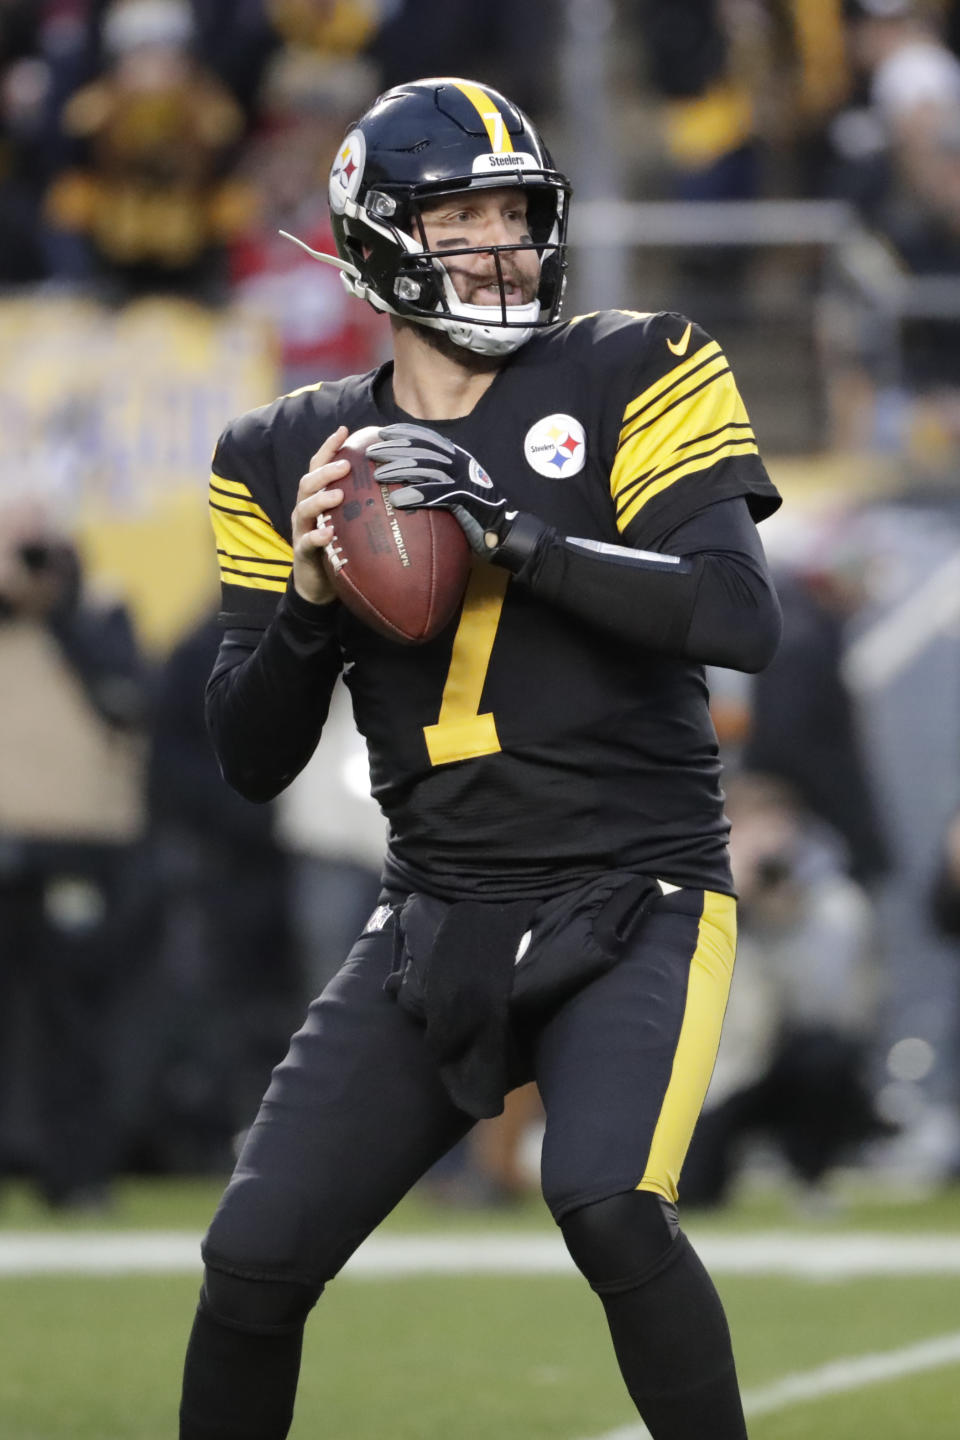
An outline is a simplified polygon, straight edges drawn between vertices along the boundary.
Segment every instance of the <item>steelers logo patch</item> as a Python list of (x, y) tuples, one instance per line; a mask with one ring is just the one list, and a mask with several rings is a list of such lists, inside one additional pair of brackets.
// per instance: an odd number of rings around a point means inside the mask
[(355, 130), (347, 135), (336, 156), (331, 171), (329, 183), (329, 202), (332, 211), (337, 214), (343, 214), (347, 202), (354, 199), (359, 189), (363, 174), (365, 158), (365, 140), (361, 131)]
[(585, 431), (581, 423), (570, 415), (559, 413), (540, 419), (528, 431), (524, 440), (524, 454), (529, 465), (540, 475), (552, 478), (573, 476), (583, 469), (586, 456)]

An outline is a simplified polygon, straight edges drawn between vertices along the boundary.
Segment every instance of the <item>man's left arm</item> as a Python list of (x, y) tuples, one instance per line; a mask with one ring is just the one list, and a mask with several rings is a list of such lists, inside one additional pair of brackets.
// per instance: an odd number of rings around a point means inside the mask
[(426, 427), (403, 425), (387, 427), (367, 454), (378, 462), (377, 478), (382, 481), (409, 480), (408, 487), (391, 494), (396, 508), (445, 508), (457, 517), (476, 553), (507, 570), (537, 595), (631, 646), (752, 673), (765, 667), (775, 654), (781, 627), (780, 609), (757, 530), (744, 497), (722, 498), (681, 521), (653, 552), (561, 534), (532, 514), (514, 511), (473, 457)]
[(678, 526), (661, 553), (560, 535), (531, 516), (521, 515), (493, 558), (536, 594), (633, 646), (751, 673), (761, 670), (772, 660), (781, 634), (780, 608), (759, 537), (744, 498), (718, 500)]

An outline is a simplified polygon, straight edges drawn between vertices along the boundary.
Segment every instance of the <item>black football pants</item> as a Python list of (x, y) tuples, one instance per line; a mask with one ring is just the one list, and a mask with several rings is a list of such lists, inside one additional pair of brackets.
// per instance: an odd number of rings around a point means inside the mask
[[(723, 1312), (709, 1281), (681, 1235), (665, 1219), (712, 1068), (733, 965), (734, 901), (708, 892), (679, 891), (657, 902), (625, 949), (621, 963), (551, 1013), (516, 1028), (514, 1085), (536, 1078), (547, 1115), (541, 1168), (544, 1193), (575, 1259), (602, 1299), (628, 1389), (656, 1425), (656, 1440), (696, 1440), (700, 1432), (680, 1413), (682, 1393), (697, 1389), (711, 1414), (714, 1440), (738, 1440), (744, 1433)], [(360, 938), (343, 968), (317, 1000), (274, 1077), (203, 1246), (208, 1278), (187, 1356), (181, 1440), (282, 1440), (291, 1421), (303, 1319), (325, 1284), (409, 1189), (473, 1122), (450, 1102), (420, 1030), (383, 990), (393, 958), (391, 925)], [(673, 1377), (664, 1388), (644, 1357), (659, 1334), (658, 1368)]]

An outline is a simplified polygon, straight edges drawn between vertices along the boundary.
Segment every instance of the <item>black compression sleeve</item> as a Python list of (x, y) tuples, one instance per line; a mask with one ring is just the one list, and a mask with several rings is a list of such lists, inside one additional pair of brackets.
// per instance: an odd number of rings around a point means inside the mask
[(338, 605), (314, 605), (304, 600), (290, 587), (280, 602), (275, 617), (264, 632), (239, 629), (226, 631), (206, 691), (207, 723), (225, 780), (248, 800), (265, 801), (274, 798), (304, 767), (317, 745), (342, 660), (336, 630)]
[(654, 553), (562, 536), (532, 517), (521, 513), (496, 558), (535, 594), (634, 646), (753, 673), (771, 660), (780, 637), (780, 610), (757, 532), (744, 500), (737, 498), (717, 502), (682, 524), (669, 536), (665, 553)]

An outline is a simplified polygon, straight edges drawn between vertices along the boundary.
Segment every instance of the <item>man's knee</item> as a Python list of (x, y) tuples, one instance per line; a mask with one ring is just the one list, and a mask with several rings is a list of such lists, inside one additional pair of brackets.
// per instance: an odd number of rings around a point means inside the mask
[(287, 1281), (251, 1279), (230, 1274), (207, 1265), (205, 1269), (199, 1307), (212, 1319), (225, 1327), (255, 1334), (283, 1334), (301, 1329), (320, 1294), (321, 1287)]
[(566, 1215), (561, 1222), (561, 1230), (572, 1258), (593, 1289), (601, 1294), (613, 1294), (635, 1288), (652, 1278), (678, 1257), (685, 1243), (674, 1207), (653, 1192), (632, 1190), (586, 1205)]

